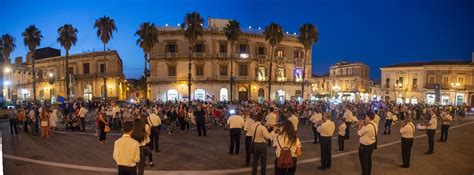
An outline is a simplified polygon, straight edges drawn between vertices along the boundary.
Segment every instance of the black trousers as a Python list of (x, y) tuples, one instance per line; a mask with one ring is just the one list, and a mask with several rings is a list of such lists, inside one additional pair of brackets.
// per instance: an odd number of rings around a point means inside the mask
[(428, 152), (433, 153), (434, 151), (434, 139), (435, 131), (437, 130), (433, 129), (429, 129), (428, 131), (427, 129), (428, 141), (429, 145), (429, 149)]
[(82, 127), (82, 131), (85, 131), (85, 117), (80, 117), (81, 127)]
[(142, 175), (144, 174), (144, 170), (146, 162), (146, 158), (148, 155), (149, 161), (150, 162), (152, 162), (152, 155), (151, 151), (148, 146), (141, 146), (139, 147), (140, 151), (140, 160), (137, 164), (138, 175)]
[(15, 134), (18, 134), (17, 121), (16, 119), (11, 119), (9, 120), (10, 126), (10, 130), (12, 135), (14, 131)]
[(346, 126), (345, 137), (345, 139), (350, 139), (350, 136), (349, 138), (350, 134), (350, 129), (352, 122), (345, 122)]
[(359, 151), (359, 158), (362, 170), (362, 175), (369, 175), (371, 174), (372, 160), (372, 153), (374, 149), (375, 144), (367, 145), (360, 144)]
[(387, 119), (385, 122), (385, 126), (384, 124), (385, 127), (384, 134), (390, 134), (391, 130), (391, 128), (393, 120), (391, 119)]
[[(106, 134), (104, 130), (105, 128), (105, 124), (103, 122), (99, 122), (99, 129), (98, 127), (99, 131), (99, 141), (105, 141), (106, 139)], [(82, 121), (82, 118), (81, 119)]]
[(178, 119), (180, 126), (180, 130), (183, 131), (186, 129), (186, 122), (183, 116), (183, 119), (182, 117), (178, 117)]
[(137, 171), (136, 166), (132, 167), (122, 166), (119, 165), (118, 168), (118, 175), (137, 175)]
[(151, 127), (150, 139), (150, 143), (149, 145), (150, 149), (155, 151), (156, 152), (160, 151), (159, 150), (159, 141), (160, 135), (161, 125), (159, 126)]
[(293, 165), (295, 165), (291, 168), (285, 168), (287, 169), (278, 168), (277, 166), (277, 161), (275, 158), (275, 175), (294, 175), (296, 171), (297, 163), (297, 158), (293, 158)]
[(252, 171), (252, 175), (257, 175), (258, 163), (260, 159), (261, 169), (261, 175), (265, 175), (266, 173), (267, 152), (267, 148), (266, 143), (254, 143), (253, 150), (253, 160)]
[(338, 143), (339, 151), (343, 151), (344, 149), (344, 136), (340, 135), (338, 135)]
[(315, 144), (316, 143), (318, 143), (320, 139), (320, 134), (321, 133), (317, 132), (317, 128), (313, 126), (315, 125), (312, 123), (312, 130)]
[(245, 145), (246, 155), (246, 159), (245, 161), (246, 165), (249, 165), (250, 163), (252, 152), (251, 148), (252, 136), (246, 136), (245, 139)]
[[(231, 128), (229, 132), (230, 134), (230, 142), (229, 153), (233, 153), (232, 154), (235, 152), (237, 154), (239, 154), (240, 148), (240, 143), (241, 129), (239, 128)], [(234, 149), (235, 147), (235, 151)]]
[(401, 146), (402, 156), (403, 166), (405, 166), (409, 167), (410, 165), (411, 150), (413, 145), (413, 138), (401, 138)]
[(197, 125), (198, 136), (203, 136), (201, 135), (207, 136), (205, 123), (204, 122), (200, 123), (202, 122), (198, 122)]
[(331, 137), (327, 137), (321, 136), (320, 140), (321, 150), (321, 166), (326, 168), (330, 168), (331, 166), (331, 142), (332, 138)]
[(445, 141), (443, 142), (447, 141), (449, 126), (451, 125), (447, 125), (443, 124), (441, 126), (441, 134), (440, 141)]
[(25, 119), (23, 129), (25, 133), (28, 133), (28, 128), (29, 124), (28, 120)]

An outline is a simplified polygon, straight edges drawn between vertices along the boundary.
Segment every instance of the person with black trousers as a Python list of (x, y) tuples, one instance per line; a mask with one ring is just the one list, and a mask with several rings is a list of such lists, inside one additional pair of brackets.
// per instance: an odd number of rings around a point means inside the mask
[(238, 115), (238, 111), (235, 111), (235, 114), (229, 117), (227, 121), (227, 125), (229, 126), (230, 139), (230, 143), (229, 150), (228, 154), (239, 154), (240, 148), (240, 143), (241, 131), (244, 125), (244, 118)]
[(447, 141), (449, 126), (450, 126), (450, 122), (453, 120), (451, 114), (450, 114), (448, 109), (446, 109), (442, 115), (441, 120), (442, 118), (441, 131), (441, 136), (439, 140), (437, 140), (441, 142), (445, 142)]
[(271, 139), (271, 136), (268, 131), (267, 128), (260, 123), (263, 119), (263, 115), (261, 113), (256, 116), (256, 120), (255, 122), (250, 128), (248, 132), (253, 133), (252, 144), (253, 163), (252, 164), (252, 175), (256, 175), (257, 173), (258, 165), (259, 160), (261, 164), (261, 175), (265, 175), (266, 173), (267, 151), (267, 140)]
[(252, 113), (252, 117), (249, 115), (245, 115), (244, 131), (246, 132), (245, 143), (246, 157), (245, 164), (246, 166), (250, 166), (250, 160), (252, 152), (252, 138), (254, 133), (249, 132), (250, 129), (255, 122), (253, 118), (254, 118), (253, 114)]
[(16, 133), (14, 134), (18, 134), (18, 127), (17, 129), (18, 120), (16, 112), (14, 111), (12, 107), (10, 107), (8, 111), (8, 115), (9, 119), (10, 127), (11, 134)]
[(154, 108), (152, 108), (151, 113), (148, 117), (148, 123), (149, 123), (151, 128), (150, 131), (150, 143), (149, 145), (150, 149), (155, 151), (156, 152), (160, 152), (159, 145), (159, 141), (161, 129), (161, 120), (159, 116), (157, 114), (157, 110)]
[(180, 104), (178, 110), (177, 115), (178, 113), (178, 121), (180, 125), (180, 128), (181, 132), (185, 131), (186, 127), (186, 118), (187, 112), (186, 108), (182, 105), (184, 104)]
[(206, 126), (206, 114), (204, 110), (202, 108), (202, 104), (198, 104), (197, 106), (197, 110), (195, 111), (194, 111), (193, 115), (195, 116), (196, 124), (197, 128), (198, 136), (203, 136), (207, 137)]
[(321, 170), (330, 169), (331, 167), (331, 144), (332, 138), (335, 128), (335, 124), (330, 119), (330, 118), (329, 114), (325, 114), (320, 122), (318, 127), (317, 130), (320, 134), (321, 155), (321, 163), (322, 165), (317, 169), (323, 169)]
[(431, 117), (429, 121), (425, 126), (427, 127), (427, 134), (428, 138), (429, 148), (427, 152), (424, 153), (428, 155), (435, 153), (434, 152), (434, 137), (437, 127), (437, 117), (434, 111), (430, 110), (429, 113), (431, 116)]
[(98, 115), (99, 131), (99, 140), (101, 144), (105, 144), (106, 142), (106, 135), (105, 128), (108, 123), (106, 117), (105, 110), (102, 106), (101, 108), (100, 106)]
[(400, 129), (401, 139), (401, 144), (402, 158), (403, 164), (399, 166), (402, 168), (406, 168), (410, 167), (410, 163), (411, 151), (413, 144), (413, 139), (415, 131), (415, 127), (410, 118), (404, 121)]
[(357, 134), (358, 134), (360, 138), (359, 140), (360, 144), (359, 149), (359, 158), (362, 170), (362, 175), (370, 175), (371, 173), (372, 161), (372, 153), (373, 151), (376, 147), (376, 141), (377, 129), (376, 125), (374, 121), (375, 115), (373, 112), (370, 111), (365, 114), (365, 120), (363, 121), (357, 121), (356, 125), (358, 129)]

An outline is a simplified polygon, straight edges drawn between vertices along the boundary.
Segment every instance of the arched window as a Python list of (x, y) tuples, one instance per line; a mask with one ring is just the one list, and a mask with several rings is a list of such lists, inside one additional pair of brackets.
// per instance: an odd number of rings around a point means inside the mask
[(171, 89), (167, 91), (167, 99), (168, 101), (172, 100), (175, 101), (173, 100), (178, 100), (178, 91), (175, 89)]
[(84, 86), (83, 93), (83, 97), (85, 102), (88, 102), (92, 100), (92, 86), (89, 84), (88, 84)]
[(220, 101), (228, 101), (228, 90), (225, 88), (221, 88), (220, 91), (220, 99), (219, 97)]
[(205, 101), (206, 99), (206, 94), (205, 90), (201, 89), (197, 89), (196, 91), (195, 89), (195, 99), (198, 100)]

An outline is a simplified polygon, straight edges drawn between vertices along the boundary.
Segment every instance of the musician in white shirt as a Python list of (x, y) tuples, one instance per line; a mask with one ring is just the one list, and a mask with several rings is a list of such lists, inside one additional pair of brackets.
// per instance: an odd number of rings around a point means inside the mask
[(320, 134), (321, 154), (321, 163), (322, 165), (317, 169), (330, 169), (331, 167), (331, 144), (333, 133), (334, 135), (335, 126), (334, 122), (331, 121), (330, 118), (329, 114), (325, 113), (322, 120), (320, 125), (318, 126), (317, 130)]
[(429, 113), (431, 116), (431, 117), (429, 121), (425, 126), (427, 127), (427, 133), (428, 137), (429, 149), (425, 154), (429, 155), (434, 153), (434, 136), (436, 131), (437, 125), (437, 117), (434, 111), (430, 110)]
[(317, 132), (317, 125), (322, 119), (322, 115), (320, 109), (316, 109), (316, 110), (312, 115), (310, 118), (310, 120), (312, 123), (312, 127), (313, 135), (314, 139), (313, 144), (317, 144), (319, 142), (320, 138), (320, 134), (321, 133)]
[(343, 115), (343, 119), (344, 117), (346, 121), (345, 122), (347, 127), (346, 129), (346, 133), (345, 138), (346, 140), (350, 138), (350, 131), (349, 129), (354, 120), (353, 114), (349, 107), (345, 107), (345, 111)]
[(442, 142), (446, 142), (447, 140), (450, 123), (453, 119), (451, 115), (450, 114), (448, 109), (445, 109), (445, 110), (441, 115), (442, 122), (441, 127), (441, 136), (439, 140), (438, 141)]
[(246, 159), (246, 166), (249, 166), (250, 164), (250, 157), (252, 152), (251, 150), (252, 138), (254, 133), (249, 132), (250, 128), (255, 122), (253, 118), (249, 115), (246, 115), (245, 118), (244, 126), (244, 130), (246, 133), (245, 141)]
[[(228, 154), (239, 154), (240, 148), (240, 141), (241, 131), (244, 126), (244, 118), (237, 114), (240, 111), (236, 110), (234, 115), (230, 116), (227, 121), (228, 126), (229, 124), (230, 132), (229, 130), (230, 136), (230, 145)], [(234, 150), (235, 147), (235, 152)]]
[(339, 126), (338, 129), (338, 145), (339, 151), (344, 151), (344, 140), (346, 129), (345, 119), (343, 118), (341, 118), (340, 121), (341, 121)]
[(415, 131), (415, 127), (411, 119), (412, 118), (407, 118), (403, 123), (400, 129), (401, 139), (402, 158), (403, 164), (399, 166), (402, 168), (408, 168), (410, 165), (411, 150), (413, 145), (413, 139)]
[(365, 115), (365, 120), (363, 121), (357, 122), (358, 132), (356, 133), (360, 136), (359, 141), (360, 145), (359, 152), (359, 159), (361, 164), (362, 170), (362, 175), (370, 175), (371, 173), (372, 161), (372, 153), (375, 148), (376, 144), (376, 137), (377, 129), (376, 125), (373, 121), (375, 117), (375, 115), (372, 111), (368, 111)]
[(393, 113), (392, 113), (390, 108), (386, 111), (385, 118), (385, 127), (384, 127), (385, 129), (383, 135), (390, 134), (391, 129), (393, 120)]
[(299, 120), (297, 116), (296, 117), (296, 113), (293, 109), (291, 112), (292, 113), (290, 117), (288, 119), (293, 125), (295, 131), (299, 130), (298, 129), (298, 126)]

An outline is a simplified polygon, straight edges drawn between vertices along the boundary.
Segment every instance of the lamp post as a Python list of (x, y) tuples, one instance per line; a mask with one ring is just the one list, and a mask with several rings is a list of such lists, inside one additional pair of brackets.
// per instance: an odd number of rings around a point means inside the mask
[(454, 83), (451, 83), (451, 86), (454, 90), (454, 102), (456, 107), (458, 105), (457, 100), (457, 96), (456, 92), (457, 88), (461, 87), (460, 86), (460, 83), (458, 82)]

